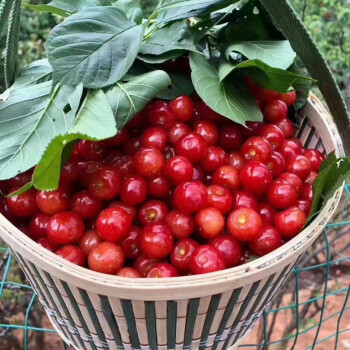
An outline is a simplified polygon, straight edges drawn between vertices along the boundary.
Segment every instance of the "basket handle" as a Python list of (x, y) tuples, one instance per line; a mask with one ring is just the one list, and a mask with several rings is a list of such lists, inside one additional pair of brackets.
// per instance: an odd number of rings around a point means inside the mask
[(350, 117), (346, 105), (339, 88), (328, 64), (295, 11), (290, 4), (288, 0), (259, 0), (270, 15), (274, 23), (290, 42), (293, 49), (299, 55), (312, 77), (318, 81), (319, 88), (333, 116), (342, 139), (346, 156), (350, 157)]

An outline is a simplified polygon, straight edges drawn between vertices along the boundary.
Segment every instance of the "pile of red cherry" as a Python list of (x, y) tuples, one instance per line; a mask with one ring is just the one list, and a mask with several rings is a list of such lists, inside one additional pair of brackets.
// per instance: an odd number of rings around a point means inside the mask
[[(244, 263), (250, 254), (262, 256), (274, 250), (299, 233), (305, 225), (313, 200), (312, 185), (324, 156), (317, 150), (303, 149), (300, 140), (293, 138), (293, 125), (287, 117), (288, 107), (295, 102), (296, 94), (292, 92), (282, 95), (260, 87), (247, 77), (246, 84), (262, 110), (265, 118), (264, 122), (249, 122), (245, 128), (215, 113), (196, 97), (181, 96), (171, 102), (153, 101), (113, 138), (101, 142), (79, 141), (69, 161), (63, 166), (59, 190), (48, 192), (32, 189), (21, 195), (1, 198), (0, 212), (39, 244), (71, 262), (98, 272), (127, 277), (166, 277), (213, 272)], [(30, 171), (0, 184), (4, 195), (21, 187), (31, 179)]]

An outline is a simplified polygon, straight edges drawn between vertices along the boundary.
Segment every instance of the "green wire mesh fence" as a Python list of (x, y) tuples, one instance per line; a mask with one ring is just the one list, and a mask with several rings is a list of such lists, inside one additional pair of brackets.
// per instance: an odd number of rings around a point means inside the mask
[[(319, 350), (328, 349), (350, 350), (350, 184), (345, 189), (342, 201), (332, 223), (328, 224), (322, 235), (307, 252), (294, 270), (291, 276), (274, 300), (269, 309), (264, 312), (258, 325), (240, 347), (251, 349), (274, 349)], [(51, 327), (39, 302), (36, 295), (28, 284), (11, 253), (6, 247), (0, 247), (0, 350), (22, 350), (46, 349), (55, 350), (68, 349)]]

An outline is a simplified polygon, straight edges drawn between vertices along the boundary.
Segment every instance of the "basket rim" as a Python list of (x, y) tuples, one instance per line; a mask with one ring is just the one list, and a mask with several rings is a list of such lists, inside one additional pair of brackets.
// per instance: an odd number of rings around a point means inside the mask
[[(96, 283), (103, 287), (118, 287), (118, 288), (137, 292), (149, 290), (166, 290), (170, 288), (181, 288), (210, 285), (216, 282), (233, 281), (238, 278), (247, 277), (257, 273), (261, 273), (264, 268), (274, 266), (279, 263), (282, 258), (286, 258), (302, 248), (304, 242), (314, 237), (313, 231), (322, 229), (328, 221), (323, 219), (330, 213), (333, 214), (338, 203), (343, 189), (343, 185), (326, 204), (324, 208), (306, 228), (294, 238), (272, 252), (264, 256), (250, 262), (232, 268), (200, 275), (174, 277), (170, 278), (148, 278), (132, 279), (99, 273), (74, 264), (58, 256), (39, 245), (23, 233), (2, 215), (0, 213), (0, 237), (6, 236), (12, 241), (14, 250), (19, 246), (30, 254), (34, 255), (39, 259), (44, 259), (46, 264), (53, 269), (60, 270), (74, 278), (88, 282)], [(322, 104), (314, 94), (310, 93), (308, 101), (313, 108), (318, 109), (321, 118), (328, 123), (332, 130), (331, 136), (334, 142), (336, 155), (342, 154), (343, 150), (339, 134), (331, 117)], [(3, 240), (7, 243), (6, 239)]]

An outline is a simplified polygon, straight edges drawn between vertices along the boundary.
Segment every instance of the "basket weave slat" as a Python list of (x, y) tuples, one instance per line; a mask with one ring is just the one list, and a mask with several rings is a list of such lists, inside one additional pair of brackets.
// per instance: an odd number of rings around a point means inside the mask
[[(332, 215), (339, 201), (341, 193), (340, 189), (311, 224), (303, 232), (280, 248), (264, 257), (238, 267), (205, 275), (157, 280), (141, 279), (131, 280), (99, 274), (76, 266), (45, 250), (37, 245), (8, 222), (4, 217), (0, 217), (0, 235), (9, 245), (44, 307), (53, 325), (65, 341), (75, 349), (148, 350), (224, 350), (236, 348), (243, 338), (253, 327), (293, 269), (300, 257), (318, 236)], [(306, 147), (315, 148), (326, 154), (334, 152), (339, 156), (343, 154), (342, 144), (332, 119), (319, 101), (314, 95), (310, 95), (309, 101), (300, 114), (296, 125), (296, 135)]]

